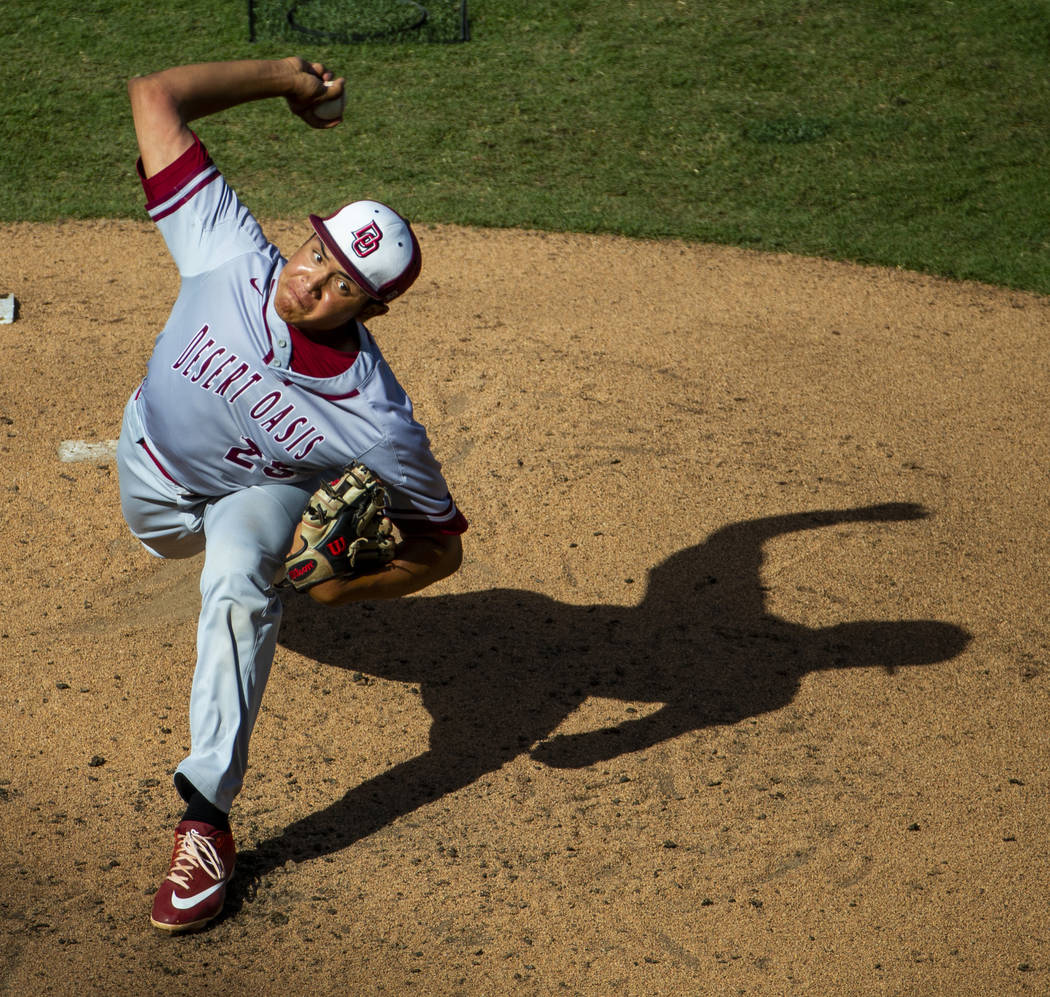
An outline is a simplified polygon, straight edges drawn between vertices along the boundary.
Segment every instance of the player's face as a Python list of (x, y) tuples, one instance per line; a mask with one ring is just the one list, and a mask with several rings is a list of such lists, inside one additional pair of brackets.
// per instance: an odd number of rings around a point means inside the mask
[(338, 328), (357, 316), (372, 300), (342, 269), (319, 237), (314, 236), (292, 255), (279, 276), (274, 297), (275, 309), (283, 321), (306, 330), (324, 331)]

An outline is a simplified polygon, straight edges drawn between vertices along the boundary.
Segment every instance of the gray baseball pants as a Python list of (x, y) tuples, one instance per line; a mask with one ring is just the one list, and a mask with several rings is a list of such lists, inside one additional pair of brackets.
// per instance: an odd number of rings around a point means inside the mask
[(272, 582), (279, 576), (294, 529), (313, 490), (313, 483), (275, 483), (250, 487), (221, 496), (203, 497), (186, 493), (166, 477), (142, 444), (144, 437), (132, 400), (126, 408), (117, 453), (122, 512), (130, 530), (149, 552), (161, 558), (183, 558), (206, 552), (200, 580), (201, 608), (197, 631), (197, 659), (192, 682), (189, 712), (191, 751), (176, 770), (218, 808), (228, 813), (242, 785), (248, 758), (248, 746), (274, 656), (282, 606)]

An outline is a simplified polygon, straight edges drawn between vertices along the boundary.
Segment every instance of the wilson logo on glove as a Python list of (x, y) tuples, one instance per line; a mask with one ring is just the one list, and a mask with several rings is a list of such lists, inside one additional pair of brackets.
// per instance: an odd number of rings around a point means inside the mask
[(305, 577), (316, 568), (317, 562), (312, 559), (297, 564), (288, 570), (287, 577), (294, 584)]

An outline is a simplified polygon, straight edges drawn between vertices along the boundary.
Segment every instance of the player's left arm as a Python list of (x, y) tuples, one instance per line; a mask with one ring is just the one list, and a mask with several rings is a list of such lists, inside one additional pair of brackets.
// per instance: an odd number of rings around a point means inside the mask
[[(350, 578), (338, 577), (329, 579), (310, 588), (307, 593), (316, 601), (327, 606), (337, 606), (360, 601), (398, 598), (418, 591), (454, 573), (460, 567), (462, 560), (462, 543), (460, 535), (435, 533), (422, 535), (414, 535), (398, 544), (395, 558), (376, 571)], [(292, 546), (293, 551), (299, 546), (299, 527), (297, 527)]]

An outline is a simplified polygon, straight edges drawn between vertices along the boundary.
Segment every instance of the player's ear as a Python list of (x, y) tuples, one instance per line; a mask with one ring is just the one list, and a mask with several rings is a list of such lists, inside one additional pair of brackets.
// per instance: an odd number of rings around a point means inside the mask
[(389, 306), (384, 303), (376, 301), (369, 301), (362, 309), (357, 318), (362, 321), (367, 321), (373, 318), (387, 314), (389, 311)]

